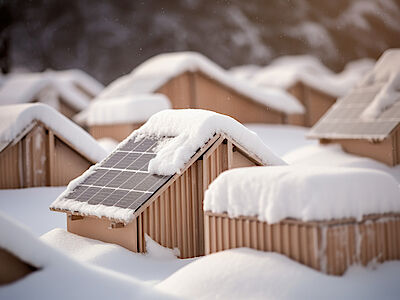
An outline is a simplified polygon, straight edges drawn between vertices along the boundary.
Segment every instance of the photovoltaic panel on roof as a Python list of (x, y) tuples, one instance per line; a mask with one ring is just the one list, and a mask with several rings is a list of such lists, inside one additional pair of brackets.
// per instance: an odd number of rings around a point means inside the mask
[(92, 173), (68, 194), (65, 198), (87, 203), (93, 205), (101, 205), (125, 208), (129, 208), (135, 211), (141, 207), (151, 196), (169, 180), (173, 176), (161, 176), (149, 173), (148, 170), (149, 161), (155, 157), (154, 149), (160, 140), (155, 139), (145, 138), (139, 141), (130, 140), (110, 155), (105, 161), (98, 165)]
[(344, 139), (348, 138), (357, 139), (383, 139), (387, 137), (400, 122), (400, 101), (389, 107), (376, 118), (372, 120), (364, 119), (361, 117), (364, 111), (372, 102), (383, 86), (382, 83), (365, 87), (358, 87), (346, 96), (338, 100), (318, 122), (313, 127), (308, 135), (309, 137), (320, 138), (327, 138)]

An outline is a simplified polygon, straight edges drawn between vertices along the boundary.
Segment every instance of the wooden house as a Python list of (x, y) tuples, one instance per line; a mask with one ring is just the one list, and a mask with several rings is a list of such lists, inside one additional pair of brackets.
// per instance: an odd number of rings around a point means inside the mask
[(42, 104), (19, 104), (17, 105), (1, 106), (0, 111), (0, 188), (7, 189), (43, 186), (61, 186), (65, 185), (74, 178), (80, 175), (93, 164), (98, 162), (106, 155), (105, 151), (89, 134), (49, 106)]
[[(298, 171), (290, 182), (290, 173), (284, 177), (263, 176), (264, 168), (258, 168), (256, 175), (250, 173), (244, 168), (236, 172), (224, 173), (209, 188), (205, 195), (205, 255), (233, 248), (246, 247), (264, 251), (279, 253), (318, 271), (333, 275), (342, 275), (352, 263), (366, 265), (372, 261), (381, 262), (392, 260), (400, 260), (400, 207), (398, 199), (398, 182), (389, 175), (373, 171), (378, 174), (361, 174), (367, 170), (360, 169), (350, 178), (349, 173), (357, 169), (349, 168), (349, 172), (342, 167), (334, 183), (332, 175), (328, 180), (330, 168), (324, 168), (314, 173), (315, 177), (328, 177), (326, 183), (305, 191), (304, 186), (310, 186), (308, 183), (316, 180), (310, 177), (303, 181), (302, 174), (313, 172), (311, 166)], [(388, 185), (370, 186), (368, 190), (379, 189), (378, 194), (373, 190), (368, 198), (362, 191), (371, 179), (382, 184), (382, 178), (389, 183), (390, 189), (386, 189)], [(371, 207), (363, 208), (359, 198), (353, 197), (355, 189), (361, 192), (357, 196), (361, 196)], [(354, 216), (360, 212), (351, 212), (350, 207), (364, 212), (361, 218)], [(260, 207), (262, 211), (249, 213), (249, 207)], [(226, 203), (215, 205), (223, 197), (227, 198)], [(257, 183), (264, 188), (263, 193), (255, 187)], [(240, 212), (238, 208), (240, 201), (245, 208)], [(379, 202), (391, 203), (387, 206), (376, 204)], [(302, 187), (292, 183), (301, 181)], [(290, 195), (289, 191), (295, 192), (300, 195)], [(282, 208), (287, 209), (288, 213), (282, 212)], [(338, 197), (324, 197), (329, 194)], [(375, 207), (377, 213), (370, 213)], [(238, 177), (243, 183), (237, 184)], [(213, 194), (221, 196), (218, 200)], [(288, 208), (289, 204), (296, 212)], [(348, 194), (341, 192), (349, 190)], [(268, 192), (269, 185), (272, 192)], [(316, 212), (310, 217), (312, 211)], [(231, 186), (236, 184), (238, 188)], [(341, 208), (335, 210), (335, 206)], [(254, 206), (255, 201), (258, 205)]]
[(276, 59), (269, 65), (262, 69), (258, 70), (249, 80), (253, 80), (257, 85), (264, 86), (278, 87), (284, 89), (298, 99), (304, 108), (304, 114), (300, 115), (293, 115), (289, 116), (287, 123), (293, 125), (299, 125), (308, 127), (312, 127), (336, 101), (338, 97), (345, 95), (365, 73), (371, 69), (373, 65), (372, 61), (368, 59), (363, 59), (356, 61), (350, 62), (342, 72), (337, 74), (325, 67), (319, 60), (314, 57), (305, 55), (301, 56), (284, 56)]
[(82, 71), (78, 70), (68, 70), (64, 71), (48, 71), (41, 73), (20, 73), (12, 74), (6, 77), (3, 83), (0, 87), (0, 105), (7, 105), (38, 102), (50, 105), (67, 117), (71, 118), (79, 112), (88, 107), (90, 100), (102, 90), (103, 86), (93, 78)]
[[(50, 206), (51, 210), (67, 213), (67, 225), (68, 231), (87, 237), (118, 244), (134, 252), (146, 252), (145, 233), (155, 241), (165, 247), (179, 249), (181, 258), (196, 257), (204, 254), (203, 195), (209, 184), (221, 173), (226, 170), (246, 166), (254, 166), (283, 163), (262, 142), (259, 137), (231, 118), (202, 110), (166, 110), (155, 115), (143, 126), (129, 137), (105, 160), (83, 175), (79, 180), (79, 184), (73, 185)], [(156, 175), (154, 170), (150, 174), (151, 164), (157, 161), (170, 167), (155, 170), (163, 175)], [(174, 167), (174, 161), (178, 161), (179, 168)], [(232, 126), (237, 130), (231, 131)]]
[(196, 108), (208, 110), (231, 116), (242, 123), (266, 123), (281, 124), (286, 123), (289, 116), (303, 113), (303, 107), (294, 97), (282, 90), (270, 88), (260, 88), (241, 80), (237, 80), (226, 71), (199, 53), (187, 52), (171, 53), (158, 55), (141, 64), (129, 74), (118, 79), (109, 85), (97, 98), (111, 98), (147, 93), (160, 93), (166, 95), (170, 100), (173, 108)]
[(145, 95), (133, 95), (124, 97), (101, 99), (92, 103), (87, 115), (87, 126), (90, 134), (96, 139), (108, 137), (120, 142), (141, 126), (154, 114), (162, 110), (171, 108), (171, 106), (168, 98), (161, 94), (149, 94)]
[(335, 104), (309, 132), (308, 137), (318, 139), (324, 144), (333, 143), (339, 143), (346, 152), (375, 159), (391, 166), (400, 164), (400, 133), (399, 129), (400, 115), (400, 98), (395, 91), (400, 89), (400, 82), (395, 80), (400, 76), (400, 50), (387, 50), (378, 61), (374, 68), (359, 85)]
[(28, 275), (38, 269), (26, 262), (25, 262), (16, 256), (12, 253), (0, 247), (0, 266), (1, 264), (0, 273), (0, 287), (3, 285), (9, 284)]

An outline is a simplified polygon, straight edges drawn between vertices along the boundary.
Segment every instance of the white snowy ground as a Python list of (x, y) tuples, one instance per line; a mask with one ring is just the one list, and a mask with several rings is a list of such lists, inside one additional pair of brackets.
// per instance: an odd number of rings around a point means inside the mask
[[(399, 299), (400, 287), (398, 280), (400, 273), (400, 262), (396, 261), (366, 268), (354, 266), (342, 277), (327, 276), (290, 260), (280, 254), (259, 252), (245, 248), (227, 251), (197, 259), (181, 260), (171, 257), (170, 253), (152, 244), (152, 255), (136, 254), (116, 245), (108, 244), (74, 235), (64, 231), (66, 219), (64, 214), (49, 211), (48, 206), (65, 188), (38, 188), (15, 190), (0, 190), (0, 210), (28, 226), (36, 236), (43, 234), (39, 240), (63, 253), (64, 257), (57, 263), (52, 262), (48, 268), (30, 275), (16, 283), (0, 289), (0, 299), (17, 299), (29, 297), (31, 299), (70, 299), (79, 296), (88, 299), (142, 299), (146, 298), (163, 299), (168, 294), (189, 299), (355, 299)], [(336, 147), (321, 147), (314, 141), (308, 141), (304, 139), (305, 128), (268, 125), (247, 125), (251, 130), (255, 131), (274, 152), (280, 155), (293, 151), (283, 157), (289, 162), (297, 164), (307, 164), (313, 161), (315, 165), (346, 165), (379, 168), (396, 175), (398, 171), (371, 160), (351, 156), (342, 152)]]
[(319, 143), (315, 140), (309, 140), (305, 138), (308, 128), (298, 126), (282, 125), (273, 125), (257, 124), (245, 124), (246, 127), (256, 133), (263, 141), (273, 152), (279, 156), (282, 156), (287, 153), (300, 147), (308, 145), (314, 145)]

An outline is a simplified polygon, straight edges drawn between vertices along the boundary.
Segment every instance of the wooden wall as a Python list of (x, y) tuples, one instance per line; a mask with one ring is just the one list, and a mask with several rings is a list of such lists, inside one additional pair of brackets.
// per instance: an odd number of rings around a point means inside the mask
[(287, 89), (287, 91), (299, 100), (303, 105), (305, 109), (305, 115), (292, 115), (288, 116), (288, 124), (304, 126), (308, 127), (312, 127), (326, 112), (336, 101), (336, 97), (335, 97), (313, 88), (301, 82), (297, 82), (297, 83)]
[(365, 217), (360, 223), (353, 220), (344, 220), (328, 222), (303, 222), (292, 220), (285, 220), (276, 224), (270, 224), (260, 221), (253, 217), (230, 218), (225, 214), (214, 214), (210, 212), (205, 212), (205, 253), (208, 254), (239, 247), (247, 247), (259, 250), (277, 252), (317, 270), (334, 275), (342, 275), (351, 264), (358, 263), (365, 265), (375, 259), (380, 262), (396, 259), (400, 259), (400, 215), (385, 215)]
[(84, 172), (92, 163), (82, 156), (68, 145), (67, 145), (57, 137), (41, 123), (36, 123), (28, 133), (15, 144), (8, 146), (0, 152), (0, 189), (22, 188), (44, 186), (56, 186), (67, 185), (70, 181)]
[(98, 139), (106, 137), (112, 138), (117, 141), (120, 142), (123, 140), (135, 130), (142, 126), (144, 124), (142, 123), (130, 123), (128, 124), (123, 124), (101, 125), (93, 125), (89, 126), (89, 133), (96, 139)]
[(79, 112), (79, 111), (73, 108), (68, 104), (66, 102), (64, 99), (60, 98), (59, 100), (58, 107), (58, 111), (68, 118), (71, 119), (72, 119), (73, 116)]
[(265, 123), (284, 124), (286, 116), (282, 113), (261, 104), (256, 101), (238, 93), (234, 90), (216, 81), (203, 73), (197, 72), (195, 73), (187, 72), (172, 79), (161, 87), (157, 92), (167, 95), (170, 98), (173, 108), (194, 108), (205, 109), (228, 115), (243, 123)]

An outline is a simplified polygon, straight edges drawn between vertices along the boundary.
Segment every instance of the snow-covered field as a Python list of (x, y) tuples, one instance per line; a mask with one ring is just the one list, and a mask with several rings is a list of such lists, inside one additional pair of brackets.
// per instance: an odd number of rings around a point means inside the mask
[[(78, 297), (88, 299), (168, 299), (172, 298), (195, 299), (370, 299), (398, 299), (400, 294), (399, 276), (400, 272), (400, 261), (395, 261), (366, 267), (352, 266), (343, 277), (328, 276), (297, 263), (279, 254), (261, 252), (244, 248), (226, 251), (201, 258), (181, 260), (174, 257), (170, 251), (150, 241), (150, 254), (141, 254), (133, 253), (119, 246), (85, 238), (66, 232), (65, 227), (66, 219), (64, 214), (49, 211), (48, 206), (66, 188), (62, 187), (53, 188), (46, 187), (14, 190), (0, 190), (0, 212), (22, 223), (31, 230), (33, 234), (26, 233), (23, 229), (8, 230), (10, 225), (0, 219), (0, 246), (12, 235), (19, 238), (11, 239), (13, 246), (24, 245), (22, 254), (36, 262), (42, 269), (13, 284), (0, 288), (0, 299), (69, 299)], [(397, 168), (391, 168), (369, 159), (356, 157), (345, 153), (339, 148), (335, 146), (324, 147), (304, 138), (305, 128), (285, 126), (247, 125), (248, 128), (256, 132), (272, 151), (280, 155), (290, 164), (325, 166), (347, 166), (379, 169), (397, 177), (398, 172)]]

